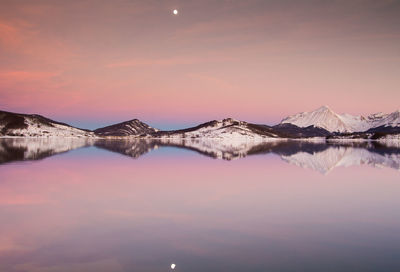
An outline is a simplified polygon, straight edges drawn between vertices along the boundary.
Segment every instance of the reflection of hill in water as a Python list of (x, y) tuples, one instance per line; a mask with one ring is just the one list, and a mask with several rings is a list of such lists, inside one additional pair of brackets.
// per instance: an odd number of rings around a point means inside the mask
[(157, 142), (155, 141), (150, 141), (145, 139), (119, 140), (112, 140), (102, 139), (96, 141), (94, 145), (99, 148), (108, 150), (109, 151), (118, 153), (135, 158), (138, 158), (143, 155), (158, 147)]
[(57, 154), (66, 152), (70, 150), (92, 145), (93, 144), (93, 140), (85, 138), (57, 138), (8, 138), (0, 139), (0, 163), (5, 163), (14, 161), (35, 160), (39, 160)]
[(111, 140), (104, 139), (96, 140), (66, 138), (40, 138), (36, 139), (18, 138), (0, 139), (0, 164), (13, 161), (36, 160), (71, 150), (87, 146), (93, 146), (135, 158), (139, 157), (159, 147), (168, 146), (192, 150), (209, 157), (228, 160), (235, 159), (257, 154), (275, 154), (280, 156), (284, 161), (301, 167), (315, 170), (322, 173), (326, 173), (338, 166), (367, 165), (375, 167), (387, 167), (400, 170), (400, 148), (388, 146), (374, 142), (338, 143), (332, 144), (301, 141), (285, 141), (279, 140), (258, 142), (260, 141), (232, 141), (226, 142), (215, 139), (188, 138), (152, 139)]

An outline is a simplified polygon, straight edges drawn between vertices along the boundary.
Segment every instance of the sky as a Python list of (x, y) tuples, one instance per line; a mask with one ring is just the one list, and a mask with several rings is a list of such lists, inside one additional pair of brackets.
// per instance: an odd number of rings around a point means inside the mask
[[(186, 0), (156, 1), (108, 1), (103, 0), (89, 1), (28, 1), (0, 0), (0, 109), (19, 113), (35, 113), (80, 127), (93, 128), (137, 118), (153, 126), (161, 128), (175, 128), (188, 126), (215, 119), (230, 117), (255, 123), (274, 124), (289, 115), (327, 105), (338, 113), (367, 114), (378, 112), (391, 112), (400, 108), (400, 1), (285, 1)], [(173, 15), (174, 8), (179, 11), (178, 15)]]

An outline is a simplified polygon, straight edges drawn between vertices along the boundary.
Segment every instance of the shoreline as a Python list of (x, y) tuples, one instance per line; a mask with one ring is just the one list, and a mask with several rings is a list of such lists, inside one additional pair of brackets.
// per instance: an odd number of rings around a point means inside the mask
[(179, 140), (196, 140), (194, 139), (203, 140), (219, 140), (223, 141), (230, 140), (239, 140), (249, 142), (262, 142), (285, 141), (317, 142), (318, 143), (337, 143), (360, 142), (400, 142), (400, 135), (392, 135), (398, 137), (388, 138), (373, 139), (355, 138), (331, 138), (329, 139), (321, 137), (297, 138), (266, 137), (261, 136), (256, 138), (248, 137), (206, 137), (208, 136), (200, 137), (166, 136), (155, 137), (151, 136), (99, 136), (95, 135), (91, 136), (60, 136), (56, 135), (52, 136), (0, 136), (0, 139), (88, 139), (111, 140)]

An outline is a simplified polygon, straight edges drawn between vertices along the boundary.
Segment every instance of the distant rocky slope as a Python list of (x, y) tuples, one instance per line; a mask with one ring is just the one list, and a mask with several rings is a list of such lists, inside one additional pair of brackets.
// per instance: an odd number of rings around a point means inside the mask
[(101, 136), (145, 136), (152, 135), (158, 131), (158, 129), (153, 128), (137, 119), (132, 120), (108, 126), (94, 130), (94, 134)]
[(76, 128), (64, 123), (57, 122), (53, 120), (44, 117), (40, 115), (32, 114), (25, 114), (13, 113), (4, 111), (0, 111), (0, 136), (11, 136), (34, 137), (46, 137), (50, 136), (73, 137), (94, 137), (94, 133), (88, 130), (80, 129)]

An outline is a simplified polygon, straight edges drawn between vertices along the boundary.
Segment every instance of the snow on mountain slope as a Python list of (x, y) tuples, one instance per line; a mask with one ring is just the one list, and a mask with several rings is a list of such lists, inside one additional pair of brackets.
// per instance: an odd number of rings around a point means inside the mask
[(203, 127), (195, 131), (187, 132), (185, 134), (186, 137), (202, 137), (206, 136), (210, 138), (229, 139), (233, 140), (234, 139), (243, 137), (247, 139), (260, 139), (263, 137), (254, 133), (244, 124), (246, 123), (233, 119), (230, 118), (222, 120), (216, 122), (212, 125)]
[(400, 112), (396, 111), (390, 114), (374, 114), (370, 115), (366, 118), (362, 116), (355, 116), (348, 114), (338, 114), (334, 112), (327, 106), (323, 106), (313, 111), (300, 113), (288, 117), (282, 120), (281, 124), (287, 123), (302, 127), (314, 126), (322, 128), (332, 132), (350, 133), (353, 132), (363, 132), (369, 129), (381, 126), (400, 126)]
[[(340, 116), (332, 111), (329, 107), (323, 106), (313, 111), (300, 113), (283, 119), (281, 123), (289, 123), (295, 125), (299, 127), (304, 127), (313, 126), (322, 128), (327, 130), (331, 132), (351, 132), (352, 128), (342, 120)], [(347, 116), (347, 119), (351, 119), (350, 116)]]
[(12, 136), (35, 137), (51, 137), (55, 136), (68, 137), (94, 137), (94, 134), (92, 132), (85, 130), (76, 128), (63, 123), (57, 122), (39, 115), (33, 115), (12, 113), (8, 112), (0, 111), (0, 136)]
[(256, 125), (241, 121), (230, 118), (221, 120), (208, 122), (192, 128), (174, 131), (160, 132), (157, 137), (164, 138), (209, 138), (223, 142), (228, 145), (236, 145), (251, 141), (262, 141), (279, 137), (274, 133), (272, 129), (266, 126)]
[(390, 126), (395, 127), (400, 126), (400, 110), (398, 110), (394, 112), (389, 114), (375, 114), (368, 116), (368, 121), (371, 125), (371, 127), (369, 128), (373, 128), (381, 126)]

